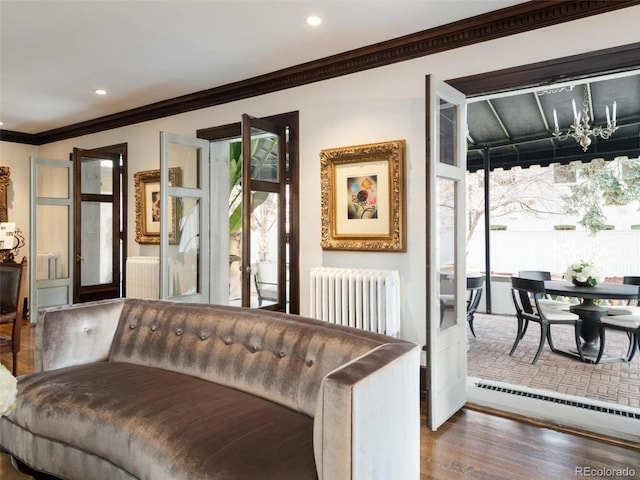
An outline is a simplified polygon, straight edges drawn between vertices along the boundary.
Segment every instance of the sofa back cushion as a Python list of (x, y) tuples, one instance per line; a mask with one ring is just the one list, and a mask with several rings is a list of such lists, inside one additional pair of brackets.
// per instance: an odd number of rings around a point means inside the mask
[(314, 320), (282, 313), (222, 306), (179, 303), (154, 300), (126, 299), (110, 354), (110, 361), (124, 362), (155, 367), (191, 375), (244, 391), (265, 398), (313, 417), (322, 380), (329, 372), (388, 342), (388, 338), (380, 335), (356, 331)]

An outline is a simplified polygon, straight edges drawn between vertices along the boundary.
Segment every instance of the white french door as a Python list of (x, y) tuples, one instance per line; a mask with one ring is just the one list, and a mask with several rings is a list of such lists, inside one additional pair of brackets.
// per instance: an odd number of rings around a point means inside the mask
[(30, 157), (30, 263), (30, 285), (29, 294), (30, 318), (32, 323), (36, 322), (38, 309), (42, 308), (69, 304), (73, 303), (74, 253), (74, 201), (73, 162), (66, 160), (56, 160)]
[(160, 205), (159, 211), (160, 227), (160, 298), (198, 303), (210, 303), (210, 252), (209, 227), (211, 223), (209, 203), (210, 194), (209, 179), (209, 142), (200, 139), (161, 132)]
[(465, 260), (466, 122), (466, 100), (463, 94), (431, 76), (426, 76), (427, 162), (427, 182), (428, 188), (427, 211), (427, 380), (428, 402), (427, 422), (430, 429), (435, 430), (463, 406), (466, 401), (467, 362), (465, 292), (466, 285)]
[[(204, 290), (208, 281), (210, 303), (286, 311), (290, 285), (288, 273), (290, 255), (287, 230), (289, 210), (287, 206), (291, 156), (288, 152), (288, 128), (280, 121), (257, 118), (244, 114), (240, 124), (225, 127), (221, 135), (213, 134), (207, 140), (161, 133), (161, 180), (159, 189), (167, 192), (160, 211), (167, 212), (161, 219), (161, 226), (168, 222), (167, 234), (161, 237), (161, 290), (164, 298), (173, 298), (188, 301), (206, 301), (205, 295), (193, 296), (192, 291)], [(186, 238), (183, 224), (198, 233), (198, 252), (187, 252), (188, 258), (175, 248)], [(187, 269), (188, 264), (196, 259), (206, 262), (205, 255), (209, 257), (209, 271), (204, 263), (197, 268)], [(209, 185), (205, 186), (206, 179), (197, 177), (188, 171), (209, 172)], [(194, 219), (196, 209), (206, 222)], [(197, 168), (188, 166), (197, 163)]]

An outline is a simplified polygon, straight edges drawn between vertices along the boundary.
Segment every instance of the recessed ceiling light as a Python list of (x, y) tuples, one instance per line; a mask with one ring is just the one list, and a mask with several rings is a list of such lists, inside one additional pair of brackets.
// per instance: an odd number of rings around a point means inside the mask
[(100, 95), (106, 95), (107, 93), (107, 91), (103, 89), (96, 89), (95, 92), (95, 94)]
[(317, 26), (321, 24), (322, 23), (322, 19), (319, 16), (313, 15), (310, 16), (306, 18), (306, 23), (309, 25), (313, 26)]

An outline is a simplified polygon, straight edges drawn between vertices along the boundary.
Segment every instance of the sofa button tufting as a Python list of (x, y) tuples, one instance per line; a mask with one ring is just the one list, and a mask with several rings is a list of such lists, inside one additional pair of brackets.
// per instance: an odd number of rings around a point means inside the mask
[(225, 344), (226, 345), (231, 345), (232, 343), (231, 339), (227, 337), (228, 338), (224, 338), (223, 341)]
[(177, 336), (181, 336), (183, 334), (183, 330), (181, 328), (177, 328), (175, 332)]
[(133, 323), (129, 325), (129, 328), (133, 330), (134, 329), (136, 328), (136, 324), (133, 324)]
[(258, 347), (256, 346), (250, 346), (250, 351), (254, 353), (258, 351)]
[(310, 367), (314, 365), (314, 361), (311, 359), (310, 359), (305, 362), (308, 367)]
[(209, 338), (209, 335), (205, 333), (201, 333), (200, 335), (200, 339), (203, 341)]
[(151, 331), (154, 332), (157, 330), (157, 326), (155, 325), (151, 325), (150, 328)]
[(286, 357), (286, 353), (283, 351), (279, 351), (281, 352), (277, 352), (279, 353), (277, 354), (279, 358), (283, 358)]

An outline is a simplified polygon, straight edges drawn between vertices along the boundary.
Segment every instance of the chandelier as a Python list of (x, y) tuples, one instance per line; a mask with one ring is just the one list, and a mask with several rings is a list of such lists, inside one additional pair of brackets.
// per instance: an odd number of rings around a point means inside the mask
[(590, 90), (585, 83), (585, 93), (581, 112), (577, 112), (575, 100), (572, 100), (573, 114), (574, 119), (567, 132), (561, 132), (558, 125), (556, 110), (553, 110), (554, 123), (555, 127), (552, 134), (560, 140), (565, 140), (570, 137), (574, 138), (583, 149), (586, 152), (592, 141), (590, 137), (600, 137), (607, 140), (618, 128), (616, 125), (616, 103), (614, 100), (611, 117), (608, 104), (605, 110), (606, 113), (607, 126), (603, 127), (595, 126), (591, 128), (590, 123), (591, 99)]

